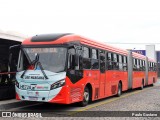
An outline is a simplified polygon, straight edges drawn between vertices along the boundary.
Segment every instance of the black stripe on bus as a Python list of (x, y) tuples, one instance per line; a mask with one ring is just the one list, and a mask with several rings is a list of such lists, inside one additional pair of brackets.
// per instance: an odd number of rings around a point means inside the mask
[(33, 36), (31, 39), (31, 42), (49, 42), (54, 41), (60, 38), (61, 37), (66, 36), (64, 35), (69, 35), (72, 33), (56, 33), (54, 34), (45, 34)]

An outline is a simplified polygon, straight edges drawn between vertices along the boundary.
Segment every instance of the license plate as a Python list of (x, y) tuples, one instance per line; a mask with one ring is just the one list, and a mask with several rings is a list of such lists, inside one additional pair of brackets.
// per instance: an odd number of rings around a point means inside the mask
[(31, 88), (31, 86), (27, 85), (20, 85), (20, 89), (26, 90), (30, 90)]
[(29, 100), (36, 101), (38, 100), (38, 97), (35, 97), (29, 96)]

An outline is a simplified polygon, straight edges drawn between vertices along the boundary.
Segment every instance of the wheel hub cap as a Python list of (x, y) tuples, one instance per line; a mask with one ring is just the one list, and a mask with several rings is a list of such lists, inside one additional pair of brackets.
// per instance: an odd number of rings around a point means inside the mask
[(85, 101), (88, 101), (89, 100), (89, 96), (88, 92), (84, 92), (84, 97)]

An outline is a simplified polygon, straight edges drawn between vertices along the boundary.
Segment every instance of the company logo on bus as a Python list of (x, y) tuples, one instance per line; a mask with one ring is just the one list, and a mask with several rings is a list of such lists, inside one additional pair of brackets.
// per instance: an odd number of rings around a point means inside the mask
[(45, 79), (44, 76), (24, 76), (24, 79), (40, 79), (44, 80)]

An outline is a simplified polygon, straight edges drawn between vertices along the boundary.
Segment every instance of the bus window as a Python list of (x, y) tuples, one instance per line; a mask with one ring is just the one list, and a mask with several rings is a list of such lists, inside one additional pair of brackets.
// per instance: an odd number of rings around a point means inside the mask
[(150, 62), (150, 71), (152, 71), (152, 62)]
[(142, 63), (143, 71), (145, 71), (145, 61), (143, 59)]
[(91, 65), (92, 67), (90, 68), (95, 69), (99, 69), (99, 65), (98, 54), (98, 50), (94, 49), (92, 49), (92, 54)]
[(112, 64), (111, 60), (112, 56), (112, 53), (108, 53), (106, 54), (107, 56), (107, 70), (112, 70)]
[(133, 59), (133, 70), (136, 71), (137, 71), (137, 59)]
[(113, 54), (113, 61), (116, 62), (117, 62), (117, 55), (115, 54)]
[(123, 70), (122, 57), (123, 56), (119, 55), (119, 70)]
[(154, 71), (157, 71), (157, 65), (158, 64), (154, 63)]
[(155, 71), (155, 63), (153, 63), (153, 71)]
[(151, 61), (151, 71), (153, 71), (153, 63)]
[(118, 70), (118, 59), (117, 54), (113, 54), (113, 62), (112, 60), (113, 68), (114, 70)]
[(142, 60), (139, 60), (139, 63), (140, 69), (138, 70), (143, 71), (142, 62)]
[(104, 73), (105, 71), (105, 52), (101, 50), (100, 53), (100, 69), (101, 73)]
[(89, 58), (89, 48), (85, 47), (83, 49), (83, 58)]
[(98, 59), (98, 51), (96, 49), (92, 49), (92, 59)]
[(151, 66), (150, 68), (151, 65), (149, 61), (148, 66), (149, 69), (147, 70), (151, 71)]
[(123, 69), (125, 72), (127, 69), (127, 58), (128, 57), (124, 56), (122, 57)]
[(83, 68), (86, 69), (91, 69), (91, 62), (90, 57), (89, 48), (85, 47), (83, 47)]
[(20, 56), (18, 60), (18, 64), (17, 71), (19, 72), (25, 70), (29, 67), (29, 62), (26, 56), (27, 55), (23, 55), (25, 54), (21, 51), (20, 50), (19, 56)]
[(137, 70), (138, 72), (140, 68), (139, 63), (139, 59), (137, 59)]

